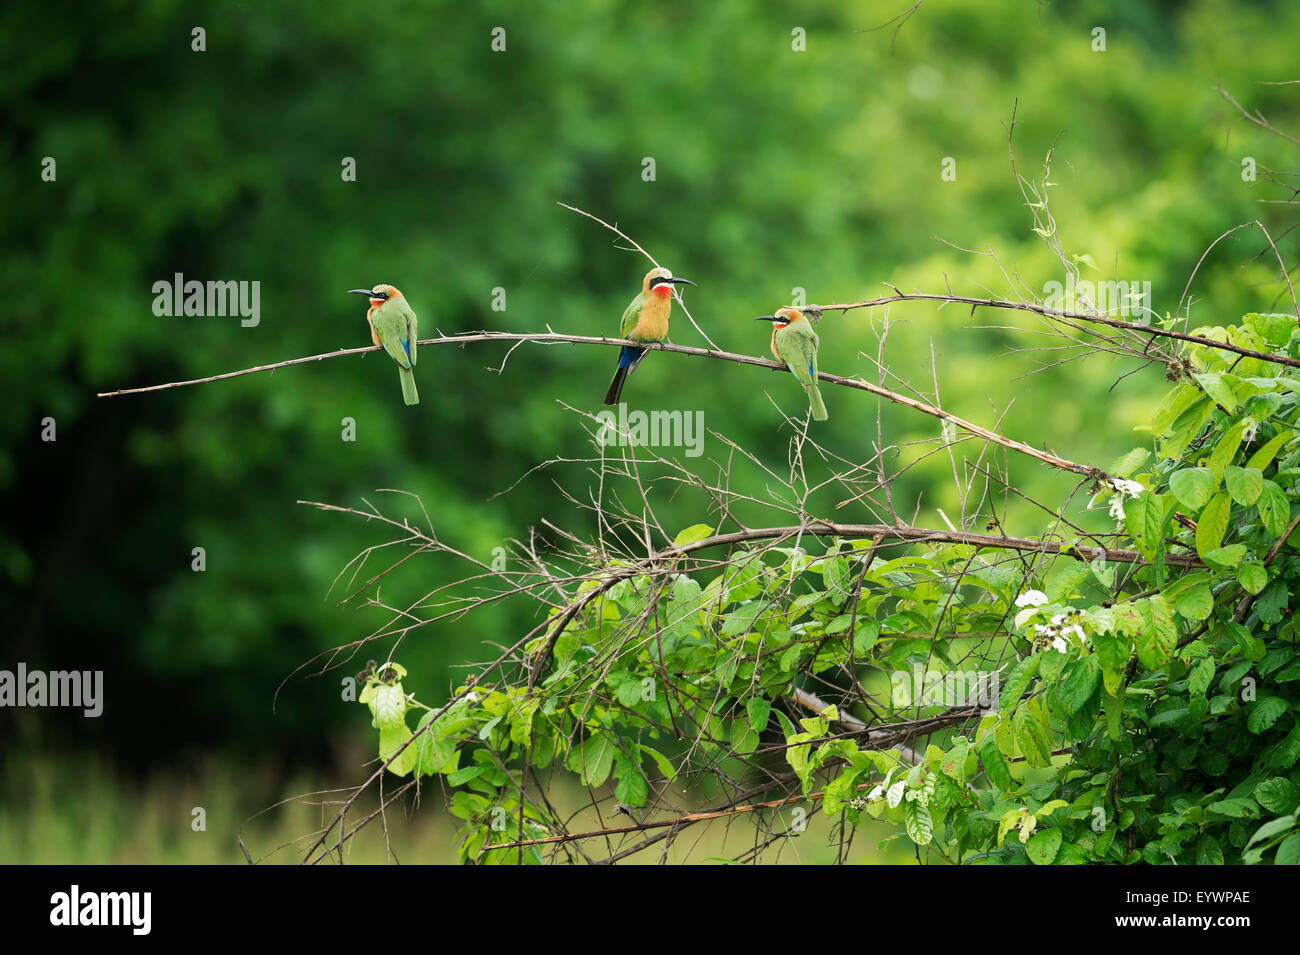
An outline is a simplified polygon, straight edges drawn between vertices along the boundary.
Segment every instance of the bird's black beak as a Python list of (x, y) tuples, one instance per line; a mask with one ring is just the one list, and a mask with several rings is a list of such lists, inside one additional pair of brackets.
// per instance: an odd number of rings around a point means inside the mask
[(357, 294), (364, 295), (368, 297), (374, 297), (374, 292), (370, 289), (354, 289), (352, 290), (348, 290), (348, 294)]
[(757, 320), (773, 322), (777, 321), (777, 317), (773, 315), (765, 315), (754, 318)]
[(666, 282), (673, 284), (682, 284), (694, 286), (697, 284), (687, 279), (676, 277), (672, 277), (674, 278), (665, 279)]

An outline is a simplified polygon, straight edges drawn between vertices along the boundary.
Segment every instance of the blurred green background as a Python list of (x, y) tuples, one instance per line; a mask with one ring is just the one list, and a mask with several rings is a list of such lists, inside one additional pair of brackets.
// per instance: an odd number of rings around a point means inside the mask
[[(596, 411), (615, 361), (609, 348), (523, 346), (499, 375), (501, 345), (421, 350), (418, 408), (402, 407), (395, 368), (381, 355), (336, 359), (184, 389), (98, 400), (96, 392), (208, 375), (370, 342), (355, 286), (398, 284), (420, 316), (422, 337), (485, 328), (611, 334), (648, 264), (560, 200), (617, 223), (668, 267), (698, 283), (686, 299), (700, 325), (724, 349), (765, 355), (767, 337), (749, 319), (788, 302), (797, 286), (814, 302), (850, 301), (903, 289), (1006, 295), (1009, 274), (1036, 292), (1064, 275), (1033, 226), (1010, 167), (1006, 138), (1014, 103), (1019, 170), (1036, 178), (1054, 141), (1051, 200), (1064, 248), (1097, 264), (1082, 277), (1151, 282), (1156, 312), (1175, 312), (1191, 269), (1217, 235), (1260, 217), (1290, 263), (1298, 248), (1283, 189), (1241, 177), (1247, 155), (1263, 169), (1293, 170), (1294, 146), (1243, 121), (1213, 88), (1217, 82), (1286, 131), (1300, 131), (1300, 87), (1260, 83), (1297, 79), (1300, 6), (1282, 3), (928, 0), (898, 29), (871, 30), (910, 5), (825, 0), (795, 5), (568, 0), (563, 3), (97, 2), (75, 10), (23, 0), (0, 9), (0, 189), (4, 320), (0, 548), (0, 668), (104, 669), (108, 700), (99, 720), (64, 711), (0, 710), (0, 861), (242, 861), (233, 833), (284, 795), (356, 783), (374, 744), (364, 708), (340, 700), (340, 682), (361, 660), (314, 678), (298, 666), (385, 623), (386, 615), (329, 594), (335, 575), (363, 548), (389, 539), (380, 527), (296, 504), (299, 499), (418, 512), (374, 490), (398, 487), (421, 496), (441, 539), (482, 559), (544, 518), (583, 533), (590, 526), (551, 483), (582, 496), (587, 469), (562, 465), (495, 498), (540, 461), (591, 450), (575, 407)], [(1165, 385), (1158, 366), (1113, 383), (1135, 363), (1102, 355), (1031, 374), (1057, 358), (1028, 317), (913, 304), (891, 307), (886, 364), (904, 383), (932, 392), (931, 354), (948, 410), (1102, 468), (1142, 439), (1132, 433)], [(782, 467), (790, 434), (776, 406), (801, 414), (803, 398), (788, 378), (682, 356), (651, 355), (624, 394), (639, 406), (705, 410), (708, 426)], [(533, 620), (527, 607), (499, 605), (464, 621), (426, 627), (400, 650), (420, 698), (436, 703), (487, 643), (512, 643)], [(1240, 232), (1207, 256), (1194, 285), (1193, 325), (1287, 304), (1259, 233)], [(236, 318), (154, 316), (152, 284), (181, 272), (187, 279), (260, 281), (260, 325), (244, 329)], [(873, 379), (879, 311), (823, 320), (821, 368)], [(834, 453), (865, 461), (875, 438), (875, 401), (828, 388), (829, 422), (818, 435)], [(939, 454), (903, 476), (894, 494), (928, 526), (955, 503), (949, 461)], [(406, 861), (453, 858), (450, 823), (432, 797), (412, 819)], [(421, 557), (384, 581), (387, 601), (415, 600), (458, 570), (443, 558)], [(302, 807), (269, 812), (244, 828), (255, 855), (310, 828)], [(1056, 502), (1075, 482), (1017, 461), (1012, 473), (1026, 493)], [(886, 407), (888, 443), (934, 439), (937, 421)], [(683, 502), (662, 501), (661, 519), (682, 525), (704, 519)], [(820, 511), (845, 521), (871, 519), (828, 492)], [(1016, 506), (1008, 533), (1041, 533), (1041, 516)], [(726, 447), (712, 442), (690, 466), (714, 473)], [(190, 832), (191, 807), (208, 808), (208, 833)], [(704, 344), (678, 314), (674, 342)], [(207, 571), (191, 571), (193, 547), (206, 548)], [(342, 418), (355, 418), (357, 441), (340, 440)], [(41, 441), (43, 418), (56, 419), (57, 442)], [(57, 180), (41, 181), (43, 157), (57, 161)], [(356, 159), (356, 182), (341, 179), (344, 157)], [(193, 28), (206, 30), (206, 51), (192, 50)], [(506, 310), (491, 310), (494, 288), (506, 290)]]

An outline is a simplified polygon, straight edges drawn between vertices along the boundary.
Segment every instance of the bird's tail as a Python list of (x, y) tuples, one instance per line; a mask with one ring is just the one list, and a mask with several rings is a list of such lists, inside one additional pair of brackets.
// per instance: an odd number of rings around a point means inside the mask
[(399, 372), (404, 402), (408, 406), (419, 404), (419, 398), (413, 372), (411, 369), (399, 366)]
[(602, 404), (609, 406), (619, 404), (622, 389), (628, 375), (645, 352), (645, 349), (628, 346), (623, 346), (620, 352), (618, 366)]
[(824, 421), (828, 419), (828, 414), (819, 389), (817, 384), (814, 380), (807, 388), (813, 420)]

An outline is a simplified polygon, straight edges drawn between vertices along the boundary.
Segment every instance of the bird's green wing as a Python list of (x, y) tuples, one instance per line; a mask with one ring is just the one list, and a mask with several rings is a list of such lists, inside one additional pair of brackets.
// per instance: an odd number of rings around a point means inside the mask
[(640, 311), (644, 304), (644, 298), (643, 294), (638, 294), (627, 307), (622, 315), (620, 327), (620, 337), (627, 338), (636, 325)]
[(806, 384), (817, 379), (817, 354), (818, 338), (811, 328), (802, 328), (801, 324), (781, 329), (777, 334), (777, 344), (779, 352), (797, 379)]
[(377, 309), (372, 319), (375, 330), (387, 352), (400, 367), (409, 368), (414, 364), (414, 354), (413, 337), (408, 317), (413, 320), (414, 316), (409, 307), (404, 310), (395, 307), (401, 303), (393, 302)]
[(406, 342), (410, 360), (410, 364), (413, 368), (417, 363), (418, 319), (414, 312), (403, 301), (406, 323)]

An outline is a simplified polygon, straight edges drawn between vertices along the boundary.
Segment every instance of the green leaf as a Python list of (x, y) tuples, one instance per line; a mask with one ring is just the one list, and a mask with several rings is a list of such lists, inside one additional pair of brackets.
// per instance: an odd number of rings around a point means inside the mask
[(1175, 608), (1180, 615), (1189, 620), (1199, 621), (1205, 619), (1212, 613), (1214, 606), (1213, 596), (1208, 585), (1201, 581), (1177, 596), (1175, 603)]
[(1087, 563), (1068, 557), (1062, 557), (1055, 560), (1044, 582), (1044, 591), (1052, 602), (1067, 601), (1090, 574), (1090, 567)]
[(1009, 790), (1015, 785), (1004, 757), (997, 744), (996, 733), (987, 733), (977, 748), (980, 760), (986, 775), (992, 785), (1003, 791)]
[(969, 748), (969, 741), (964, 737), (958, 737), (949, 751), (940, 761), (940, 770), (946, 775), (960, 782), (964, 781), (966, 759)]
[(1259, 470), (1252, 468), (1242, 468), (1234, 466), (1228, 466), (1225, 470), (1225, 485), (1231, 496), (1235, 502), (1244, 506), (1253, 505), (1260, 496), (1263, 489), (1263, 475)]
[(1197, 551), (1202, 557), (1220, 547), (1227, 529), (1231, 504), (1231, 499), (1226, 491), (1220, 491), (1211, 498), (1198, 516), (1195, 540)]
[(639, 749), (654, 761), (659, 771), (667, 780), (671, 781), (676, 775), (676, 770), (671, 761), (661, 753), (643, 744), (639, 744)]
[(1285, 777), (1278, 776), (1261, 781), (1255, 788), (1254, 796), (1259, 804), (1269, 811), (1280, 814), (1293, 813), (1300, 805), (1300, 787)]
[(1097, 691), (1101, 675), (1101, 666), (1097, 654), (1090, 654), (1078, 661), (1072, 666), (1062, 682), (1059, 699), (1067, 714), (1073, 714), (1082, 709)]
[(1197, 848), (1196, 865), (1224, 865), (1224, 858), (1222, 850), (1218, 842), (1211, 836), (1207, 834), (1199, 840)]
[[(380, 728), (379, 741), (379, 756), (381, 761), (386, 761), (411, 737), (411, 731), (403, 724), (398, 726), (386, 726)], [(416, 743), (411, 743), (389, 764), (388, 769), (400, 776), (406, 776), (417, 763), (419, 755)]]
[(1287, 582), (1285, 578), (1279, 578), (1274, 580), (1258, 595), (1253, 606), (1253, 610), (1261, 622), (1270, 626), (1281, 621), (1284, 611), (1289, 601)]
[(1258, 814), (1258, 809), (1253, 799), (1238, 797), (1232, 797), (1213, 802), (1206, 807), (1206, 811), (1212, 813), (1230, 818), (1256, 818)]
[(1115, 461), (1109, 470), (1112, 475), (1123, 478), (1129, 478), (1145, 463), (1150, 456), (1149, 448), (1135, 448)]
[(1216, 669), (1214, 659), (1207, 657), (1199, 661), (1188, 676), (1188, 695), (1203, 696), (1211, 683)]
[(1300, 832), (1286, 838), (1278, 847), (1275, 858), (1275, 865), (1300, 865)]
[(615, 788), (615, 798), (630, 807), (637, 808), (644, 806), (648, 796), (648, 782), (637, 767), (627, 763), (628, 770), (619, 779)]
[(905, 829), (910, 839), (919, 846), (924, 846), (930, 843), (933, 833), (933, 823), (929, 808), (919, 800), (911, 800), (906, 803), (905, 810)]
[(1268, 759), (1268, 766), (1279, 769), (1290, 769), (1300, 758), (1300, 723), (1297, 723), (1282, 741), (1275, 746)]
[(1235, 411), (1238, 406), (1237, 398), (1232, 389), (1218, 373), (1193, 374), (1193, 377), (1207, 394), (1230, 414)]
[(1295, 815), (1285, 815), (1263, 824), (1253, 834), (1247, 844), (1248, 846), (1288, 831), (1295, 826), (1296, 820)]
[(1163, 508), (1156, 497), (1148, 490), (1144, 490), (1135, 497), (1124, 502), (1124, 516), (1125, 526), (1140, 552), (1150, 560), (1154, 559), (1156, 550), (1160, 543), (1160, 534), (1164, 515)]
[(600, 786), (606, 781), (612, 768), (617, 749), (611, 738), (603, 733), (595, 733), (587, 738), (581, 746), (573, 747), (565, 761), (565, 767), (571, 771), (579, 774), (583, 785), (592, 786)]
[(1265, 529), (1275, 537), (1282, 535), (1290, 521), (1290, 504), (1282, 488), (1272, 481), (1264, 480), (1261, 494), (1257, 503), (1262, 523)]
[(1051, 743), (1047, 730), (1031, 711), (1031, 705), (1035, 700), (1031, 698), (1019, 707), (1015, 712), (1014, 721), (1017, 742), (1027, 762), (1032, 766), (1044, 767), (1050, 765)]
[(1283, 698), (1275, 696), (1262, 697), (1254, 703), (1247, 718), (1247, 729), (1254, 734), (1260, 734), (1270, 728), (1288, 709), (1288, 704)]
[(1241, 445), (1245, 425), (1244, 421), (1239, 420), (1230, 427), (1217, 442), (1206, 464), (1217, 482), (1222, 476), (1227, 465), (1231, 463)]
[(1237, 580), (1244, 590), (1253, 595), (1258, 593), (1268, 584), (1268, 575), (1267, 570), (1262, 563), (1256, 562), (1242, 564), (1237, 570)]
[(999, 692), (999, 705), (1004, 704), (1014, 708), (1025, 690), (1035, 675), (1039, 666), (1040, 654), (1035, 653), (1014, 665), (1009, 672)]
[(738, 755), (746, 755), (752, 753), (757, 749), (759, 742), (759, 733), (752, 729), (747, 718), (732, 720), (730, 738), (733, 751)]
[(1169, 606), (1159, 594), (1141, 603), (1149, 607), (1150, 623), (1138, 636), (1136, 642), (1139, 659), (1146, 668), (1154, 669), (1167, 663), (1177, 642), (1177, 632)]
[(1222, 568), (1233, 569), (1239, 566), (1248, 553), (1245, 545), (1239, 543), (1217, 548), (1204, 555), (1206, 562)]
[(1049, 828), (1036, 833), (1031, 837), (1026, 845), (1026, 854), (1035, 865), (1050, 865), (1055, 859), (1060, 848), (1062, 840), (1061, 830), (1054, 828)]
[(1019, 752), (1015, 742), (1015, 732), (1012, 719), (1008, 716), (1000, 717), (994, 728), (994, 736), (997, 749), (1008, 758), (1014, 758)]
[(771, 710), (771, 703), (767, 700), (756, 696), (747, 701), (746, 706), (750, 727), (757, 733), (761, 733), (767, 726)]
[(674, 538), (673, 547), (685, 547), (705, 539), (714, 533), (715, 528), (705, 524), (695, 524), (684, 529)]
[(1282, 431), (1256, 451), (1248, 461), (1246, 467), (1263, 471), (1271, 462), (1279, 449), (1295, 435), (1291, 432)]

